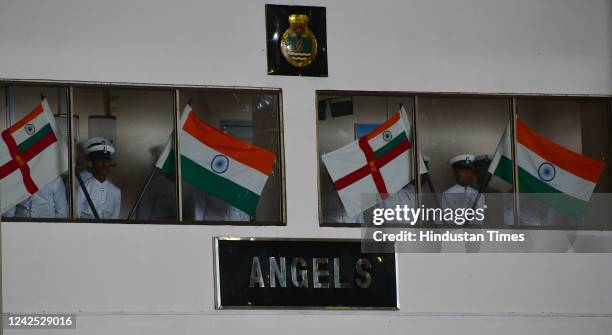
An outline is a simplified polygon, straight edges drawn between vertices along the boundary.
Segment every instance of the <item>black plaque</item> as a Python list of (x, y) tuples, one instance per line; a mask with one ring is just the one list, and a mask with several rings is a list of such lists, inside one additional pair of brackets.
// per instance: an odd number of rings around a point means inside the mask
[[(326, 7), (289, 6), (285, 5), (265, 5), (266, 19), (267, 53), (268, 73), (270, 75), (309, 76), (324, 77), (328, 77), (327, 52), (326, 25)], [(316, 56), (309, 64), (304, 66), (291, 64), (283, 54), (281, 43), (285, 32), (290, 28), (290, 24), (289, 20), (291, 15), (304, 15), (308, 17), (308, 28), (316, 40)]]
[(395, 253), (362, 253), (360, 240), (346, 240), (258, 239), (215, 238), (216, 254), (216, 308), (334, 308), (397, 309), (396, 264)]

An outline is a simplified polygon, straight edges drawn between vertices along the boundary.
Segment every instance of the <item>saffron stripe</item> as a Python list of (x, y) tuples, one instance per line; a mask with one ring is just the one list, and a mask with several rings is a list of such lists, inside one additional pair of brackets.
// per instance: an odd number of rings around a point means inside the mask
[(11, 133), (12, 133), (21, 128), (31, 121), (36, 117), (45, 111), (43, 107), (42, 102), (36, 106), (34, 110), (27, 115), (16, 123), (7, 129)]
[(258, 170), (265, 175), (270, 175), (276, 160), (275, 154), (269, 151), (254, 145), (250, 143), (225, 134), (208, 124), (198, 118), (193, 111), (190, 111), (183, 126), (183, 130), (202, 143), (214, 150), (224, 154), (254, 169)]
[(400, 120), (400, 112), (396, 112), (393, 116), (380, 126), (371, 132), (364, 136), (368, 141), (377, 136), (390, 127), (398, 121)]
[(524, 122), (517, 118), (516, 122), (517, 140), (536, 154), (546, 160), (554, 164), (575, 175), (592, 182), (597, 183), (600, 175), (604, 171), (604, 166), (603, 162), (596, 160), (590, 158), (574, 152), (551, 141), (545, 138), (529, 128)]

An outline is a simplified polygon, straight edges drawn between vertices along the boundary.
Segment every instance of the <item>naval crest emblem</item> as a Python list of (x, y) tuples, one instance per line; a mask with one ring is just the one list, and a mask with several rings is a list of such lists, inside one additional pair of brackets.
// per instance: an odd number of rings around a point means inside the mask
[(307, 15), (299, 14), (289, 15), (289, 21), (290, 27), (283, 33), (280, 44), (281, 51), (283, 56), (287, 61), (287, 62), (296, 67), (305, 67), (312, 63), (316, 57), (317, 53), (317, 42), (316, 38), (308, 26), (309, 22), (309, 18)]

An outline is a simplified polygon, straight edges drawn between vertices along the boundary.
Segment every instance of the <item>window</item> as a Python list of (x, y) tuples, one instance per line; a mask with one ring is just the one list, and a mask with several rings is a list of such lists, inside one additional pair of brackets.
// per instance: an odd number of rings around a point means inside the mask
[[(43, 95), (52, 113), (64, 152), (61, 171), (47, 173), (57, 175), (67, 204), (64, 216), (25, 215), (23, 210), (6, 210), (1, 220), (65, 220), (90, 222), (235, 224), (281, 225), (285, 223), (282, 169), (283, 160), (281, 136), (280, 92), (275, 90), (199, 88), (180, 89), (172, 87), (95, 85), (36, 86), (21, 82), (17, 85), (0, 85), (0, 96), (6, 103), (1, 108), (0, 128), (4, 129), (20, 121), (39, 104)], [(6, 184), (3, 179), (1, 199), (4, 204), (11, 195), (3, 189)], [(51, 160), (47, 157), (41, 166), (47, 168)], [(12, 157), (0, 151), (3, 161)], [(176, 159), (176, 147), (181, 154), (181, 160)]]
[[(463, 227), (561, 229), (571, 228), (592, 229), (608, 229), (612, 228), (605, 218), (611, 215), (609, 205), (612, 186), (612, 174), (610, 166), (612, 142), (610, 98), (566, 97), (517, 97), (494, 95), (428, 94), (404, 95), (396, 93), (376, 93), (323, 91), (318, 94), (317, 114), (319, 162), (320, 225), (345, 226), (358, 226), (368, 219), (372, 204), (364, 204), (361, 211), (352, 216), (348, 215), (342, 194), (322, 157), (354, 141), (360, 136), (368, 133), (384, 122), (403, 105), (417, 139), (410, 158), (412, 169), (416, 170), (415, 151), (425, 162), (425, 168), (419, 167), (420, 176), (406, 185), (417, 197), (394, 197), (410, 207), (448, 207), (456, 196), (467, 199), (462, 207), (478, 207), (486, 205), (486, 216), (482, 223), (469, 222)], [(523, 184), (534, 181), (524, 174), (534, 162), (524, 157), (524, 125), (550, 145), (546, 150), (570, 152), (574, 159), (556, 164), (553, 157), (546, 153), (546, 159), (536, 165), (552, 166), (551, 171), (567, 179), (568, 170), (582, 178), (592, 177), (593, 196), (585, 185), (577, 195), (587, 197), (576, 219), (567, 213), (567, 194), (573, 195), (571, 188), (553, 191), (550, 187), (556, 185), (549, 175), (535, 177), (549, 187), (541, 193)], [(463, 168), (450, 162), (469, 157), (469, 173), (457, 173)], [(424, 225), (439, 226), (445, 222), (425, 220)], [(383, 196), (377, 200), (378, 207), (389, 207)], [(575, 170), (596, 170), (602, 166), (601, 174), (586, 173)], [(453, 192), (458, 187), (464, 192)], [(577, 187), (581, 185), (568, 183)]]
[[(352, 95), (331, 93), (318, 95), (318, 147), (320, 156), (326, 154), (351, 143), (380, 126), (402, 109), (405, 111), (406, 121), (410, 123), (413, 115), (414, 101), (411, 96), (402, 96)], [(321, 159), (319, 165), (320, 201), (320, 222), (325, 225), (357, 226), (367, 220), (370, 213), (367, 211), (353, 215), (347, 212), (336, 189), (336, 185), (329, 171)], [(350, 169), (357, 170), (369, 162), (358, 155), (357, 160)], [(363, 175), (356, 183), (363, 182), (368, 189), (375, 190), (373, 184), (369, 184), (370, 177)], [(407, 190), (406, 197), (414, 199), (414, 191)], [(373, 197), (372, 193), (361, 195), (365, 198)], [(356, 198), (356, 202), (369, 200)], [(411, 154), (409, 160), (415, 161)], [(345, 187), (343, 193), (351, 187)], [(345, 171), (349, 173), (354, 171)]]
[[(98, 219), (113, 220), (126, 220), (132, 212), (130, 219), (141, 220), (177, 220), (175, 176), (165, 177), (154, 167), (158, 157), (173, 131), (173, 92), (168, 90), (144, 90), (120, 88), (107, 88), (75, 87), (73, 92), (75, 127), (74, 141), (77, 145), (77, 170), (98, 210)], [(90, 158), (84, 146), (89, 140), (98, 137), (109, 140), (115, 151), (108, 166), (102, 166), (102, 174), (108, 173), (103, 182), (91, 177), (94, 170), (98, 168)], [(80, 183), (77, 179), (76, 215), (78, 219), (96, 219), (82, 190)], [(143, 193), (136, 209), (134, 208), (141, 194)]]
[[(524, 126), (539, 135), (559, 145), (596, 162), (604, 162), (604, 169), (598, 179), (588, 180), (595, 176), (583, 175), (588, 168), (583, 166), (583, 159), (570, 159), (567, 153), (546, 154), (533, 149), (519, 138), (518, 141), (524, 151), (532, 157), (538, 169), (530, 174), (524, 169), (519, 168), (520, 218), (521, 226), (604, 229), (611, 228), (607, 219), (611, 213), (609, 207), (612, 190), (610, 163), (611, 153), (610, 108), (609, 101), (600, 99), (560, 98), (523, 98), (517, 100), (517, 114)], [(590, 184), (595, 184), (594, 192), (588, 201), (583, 200)], [(533, 174), (548, 180), (548, 187), (544, 187), (534, 179)], [(526, 193), (532, 188), (534, 193)], [(567, 180), (563, 184), (561, 178)]]
[[(38, 86), (6, 86), (0, 90), (5, 104), (0, 108), (3, 134), (0, 152), (0, 200), (3, 220), (58, 220), (70, 217), (70, 187), (69, 164), (67, 146), (68, 140), (68, 89), (64, 87)], [(46, 161), (44, 165), (34, 163), (42, 160)]]
[[(430, 157), (428, 177), (434, 187), (430, 192), (438, 195), (427, 194), (426, 205), (437, 207), (472, 207), (476, 201), (476, 206), (487, 206), (487, 216), (483, 223), (489, 226), (502, 226), (513, 225), (513, 216), (507, 214), (513, 210), (513, 198), (511, 193), (512, 183), (503, 182), (498, 178), (488, 178), (487, 169), (511, 116), (510, 99), (493, 97), (485, 98), (441, 96), (426, 96), (419, 99), (418, 126), (418, 143), (422, 154)], [(464, 178), (470, 180), (460, 180), (459, 172), (451, 164), (451, 160), (463, 154), (473, 155), (473, 174)], [(481, 222), (468, 222), (467, 227), (479, 224)]]
[[(181, 110), (186, 113), (188, 104), (193, 116), (185, 121), (185, 129), (190, 128), (181, 139), (182, 171), (183, 218), (190, 223), (202, 221), (219, 222), (232, 221), (238, 223), (282, 223), (282, 207), (281, 196), (282, 184), (279, 100), (277, 95), (270, 92), (219, 92), (195, 90), (181, 90), (181, 96), (184, 103)], [(193, 152), (195, 146), (199, 147), (202, 155), (208, 155), (210, 160)], [(216, 187), (202, 187), (203, 181)], [(218, 138), (221, 145), (208, 138)]]

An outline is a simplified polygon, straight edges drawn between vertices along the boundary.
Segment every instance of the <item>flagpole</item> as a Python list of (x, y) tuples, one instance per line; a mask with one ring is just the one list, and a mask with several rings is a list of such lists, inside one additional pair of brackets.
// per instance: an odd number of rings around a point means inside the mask
[[(413, 137), (412, 141), (414, 148), (414, 156), (416, 157), (415, 162), (416, 160), (415, 166), (413, 170), (415, 174), (415, 189), (417, 197), (417, 207), (420, 207), (423, 201), (422, 198), (422, 193), (421, 184), (422, 178), (420, 172), (420, 164), (422, 157), (421, 158), (418, 142), (418, 134), (417, 129), (419, 106), (419, 97), (415, 95), (414, 99), (412, 121), (411, 129)], [(440, 208), (440, 201), (438, 197), (429, 172), (429, 168), (425, 162), (425, 164), (428, 170), (425, 174), (427, 175), (427, 184), (434, 196), (437, 207)], [(400, 102), (400, 111), (403, 106)]]
[(478, 189), (477, 194), (473, 203), (471, 207), (473, 209), (475, 209), (478, 202), (482, 194), (483, 190), (487, 187), (490, 182), (492, 178), (492, 174), (488, 172), (485, 178), (482, 183), (479, 184), (479, 188)]
[[(422, 196), (420, 172), (420, 158), (419, 151), (417, 143), (417, 114), (419, 110), (418, 107), (418, 96), (414, 96), (413, 101), (412, 118), (411, 133), (407, 135), (412, 135), (412, 143), (414, 148), (413, 153), (414, 161), (413, 172), (415, 184), (415, 188), (416, 202), (415, 204), (417, 208), (421, 206), (422, 200)], [(400, 112), (403, 107), (403, 104), (400, 103)]]
[[(510, 129), (512, 138), (511, 145), (511, 153), (513, 173), (513, 177), (514, 211), (515, 212), (514, 219), (514, 223), (516, 226), (520, 226), (520, 222), (518, 219), (519, 204), (518, 201), (519, 197), (518, 196), (518, 171), (516, 162), (515, 145), (516, 141), (515, 124), (514, 120), (515, 120), (517, 115), (516, 110), (516, 98), (512, 98), (511, 103), (511, 125)], [(481, 184), (480, 183), (477, 195), (471, 207), (473, 209), (475, 209), (478, 202), (485, 187), (487, 187), (490, 182), (492, 178), (492, 174), (487, 170), (487, 175)], [(505, 132), (503, 136), (506, 136)]]
[(514, 224), (517, 226), (521, 226), (519, 214), (520, 209), (519, 202), (519, 194), (518, 165), (516, 154), (516, 146), (517, 140), (516, 129), (517, 107), (517, 99), (512, 97), (511, 104), (511, 125), (510, 129), (512, 138), (511, 143), (511, 151), (513, 180), (513, 184), (514, 208)]
[(136, 210), (141, 202), (147, 189), (153, 178), (157, 168), (158, 167), (154, 166), (146, 182), (141, 190), (137, 199), (135, 203), (130, 211), (128, 216), (127, 219), (128, 221), (131, 220), (132, 216), (135, 214)]
[(74, 119), (74, 101), (73, 97), (74, 93), (72, 86), (67, 88), (67, 96), (68, 118), (67, 122), (68, 128), (68, 143), (69, 177), (70, 189), (69, 198), (70, 218), (75, 219), (79, 216), (76, 212), (76, 207), (75, 203), (77, 188), (77, 184), (75, 180), (77, 174), (76, 165), (76, 139), (74, 135), (75, 124)]
[(174, 112), (174, 129), (173, 136), (175, 160), (176, 183), (177, 203), (177, 218), (179, 223), (183, 223), (183, 211), (182, 182), (181, 159), (180, 134), (181, 131), (180, 126), (181, 113), (180, 108), (180, 92), (178, 89), (174, 91), (174, 97), (173, 102), (175, 111)]

